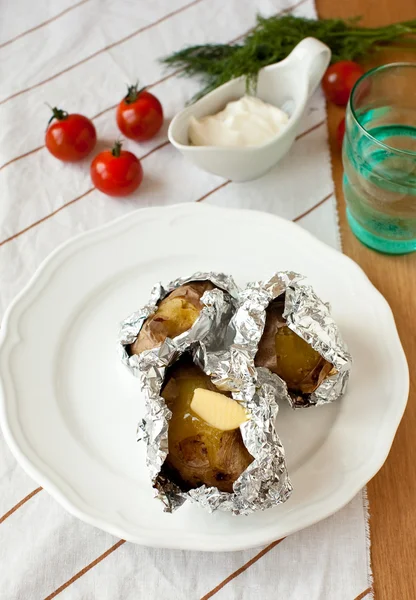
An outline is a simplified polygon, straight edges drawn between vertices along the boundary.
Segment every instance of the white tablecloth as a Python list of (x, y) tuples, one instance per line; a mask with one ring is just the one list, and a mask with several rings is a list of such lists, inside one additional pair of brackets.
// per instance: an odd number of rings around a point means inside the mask
[[(320, 91), (310, 100), (301, 128), (302, 132), (288, 156), (273, 171), (257, 182), (223, 185), (222, 179), (197, 170), (166, 143), (167, 122), (199, 88), (197, 82), (168, 75), (157, 59), (185, 45), (209, 42), (230, 42), (252, 28), (257, 11), (266, 16), (293, 10), (294, 14), (315, 18), (314, 0), (151, 0), (56, 0), (52, 1), (2, 0), (0, 24), (0, 217), (0, 314), (46, 256), (63, 240), (139, 207), (201, 200), (222, 206), (256, 208), (294, 220), (333, 247), (340, 246), (327, 140), (325, 105)], [(118, 600), (167, 598), (174, 600), (218, 598), (229, 599), (351, 600), (372, 597), (365, 493), (360, 493), (349, 505), (329, 519), (266, 548), (223, 554), (211, 554), (149, 549), (124, 543), (71, 517), (22, 471), (0, 436), (0, 600), (37, 600), (43, 598)], [(113, 108), (125, 91), (125, 84), (138, 79), (153, 89), (165, 108), (166, 125), (156, 138), (140, 146), (127, 141), (125, 147), (142, 156), (145, 179), (137, 194), (123, 201), (112, 199), (92, 190), (87, 162), (76, 165), (63, 164), (52, 158), (42, 146), (48, 111), (45, 102), (93, 117), (102, 148), (118, 137)]]

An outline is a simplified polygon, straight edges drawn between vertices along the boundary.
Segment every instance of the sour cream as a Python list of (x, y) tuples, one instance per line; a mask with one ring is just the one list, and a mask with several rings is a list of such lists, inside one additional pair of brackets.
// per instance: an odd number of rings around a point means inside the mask
[(250, 96), (245, 96), (238, 100), (228, 103), (224, 109), (216, 114), (197, 119), (193, 115), (190, 119), (188, 134), (191, 144), (199, 146), (244, 147), (261, 145), (273, 139), (287, 125), (289, 118), (285, 112), (274, 106), (264, 102), (258, 98)]

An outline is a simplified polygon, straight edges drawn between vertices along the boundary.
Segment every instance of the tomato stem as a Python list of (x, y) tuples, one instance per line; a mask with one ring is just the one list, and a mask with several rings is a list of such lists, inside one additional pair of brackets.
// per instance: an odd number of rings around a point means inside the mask
[(68, 113), (65, 111), (56, 107), (50, 107), (53, 113), (51, 117), (48, 122), (48, 126), (55, 118), (59, 121), (65, 120), (68, 116)]
[(128, 90), (127, 94), (125, 97), (125, 102), (128, 104), (134, 103), (137, 99), (141, 92), (145, 91), (145, 87), (139, 89), (139, 82), (137, 82), (133, 85), (129, 86), (127, 86), (127, 90)]
[(113, 148), (112, 149), (112, 155), (115, 157), (120, 157), (120, 155), (122, 147), (122, 142), (119, 140), (117, 140), (114, 144)]

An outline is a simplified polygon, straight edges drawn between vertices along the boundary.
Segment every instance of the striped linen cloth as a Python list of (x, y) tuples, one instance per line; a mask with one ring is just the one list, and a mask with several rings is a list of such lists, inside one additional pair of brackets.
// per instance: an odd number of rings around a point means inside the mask
[[(314, 0), (87, 0), (45, 0), (35, 3), (29, 0), (4, 1), (1, 7), (0, 32), (0, 217), (0, 315), (47, 255), (60, 244), (76, 234), (143, 206), (202, 201), (222, 206), (260, 209), (297, 222), (331, 246), (340, 247), (327, 138), (325, 103), (319, 90), (309, 103), (299, 135), (289, 155), (275, 169), (259, 181), (235, 185), (193, 168), (166, 140), (167, 122), (196, 92), (199, 84), (166, 72), (157, 59), (190, 44), (238, 41), (253, 25), (257, 11), (266, 16), (287, 13), (315, 18)], [(122, 600), (168, 598), (172, 600), (219, 599), (351, 600), (372, 597), (368, 525), (365, 491), (359, 494), (347, 507), (317, 525), (261, 549), (215, 554), (143, 548), (121, 541), (70, 516), (18, 467), (0, 434), (0, 600), (79, 599)], [(93, 117), (99, 136), (99, 148), (108, 147), (118, 135), (113, 111), (128, 83), (139, 79), (153, 90), (165, 107), (166, 125), (156, 138), (140, 146), (126, 141), (125, 147), (142, 157), (145, 178), (139, 192), (124, 201), (113, 200), (92, 189), (87, 164), (63, 164), (51, 157), (42, 144), (48, 113), (45, 102)]]

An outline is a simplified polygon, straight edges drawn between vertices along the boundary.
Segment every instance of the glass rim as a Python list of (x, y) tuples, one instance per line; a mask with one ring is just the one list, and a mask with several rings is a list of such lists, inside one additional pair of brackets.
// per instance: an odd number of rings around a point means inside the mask
[(370, 138), (373, 143), (391, 152), (416, 158), (416, 151), (395, 148), (375, 138), (358, 120), (353, 104), (353, 98), (359, 84), (370, 76), (379, 71), (400, 67), (412, 67), (416, 69), (416, 63), (408, 62), (397, 62), (378, 66), (373, 68), (366, 72), (357, 80), (352, 89), (348, 102), (348, 107), (354, 120), (358, 127), (364, 134)]

